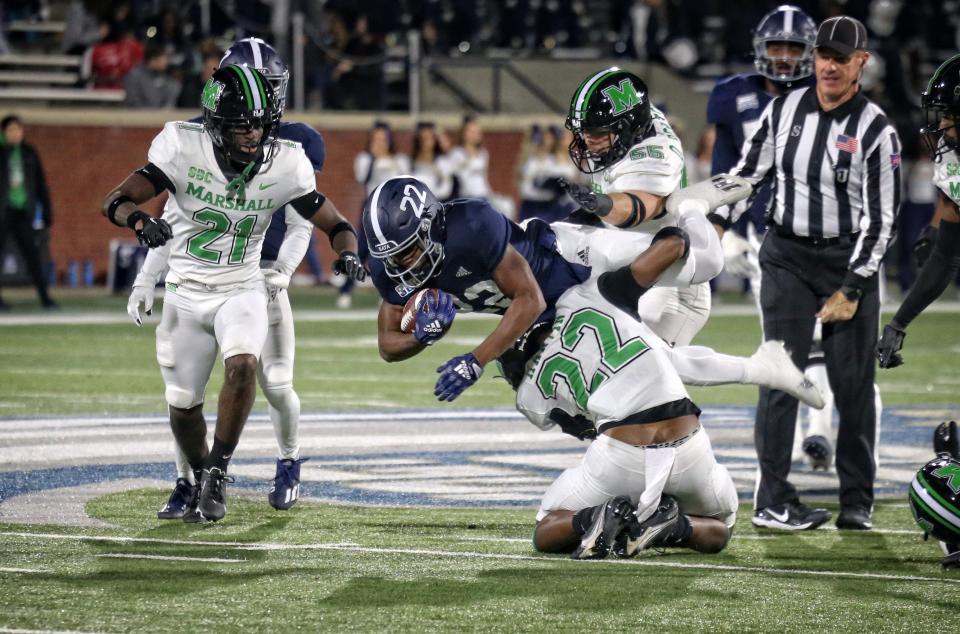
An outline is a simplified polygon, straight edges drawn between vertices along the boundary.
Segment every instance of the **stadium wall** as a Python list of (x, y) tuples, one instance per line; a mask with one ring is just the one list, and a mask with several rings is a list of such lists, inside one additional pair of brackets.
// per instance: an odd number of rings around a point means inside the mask
[[(64, 279), (68, 260), (92, 261), (96, 279), (102, 283), (108, 267), (110, 239), (131, 237), (131, 232), (111, 225), (101, 214), (100, 205), (104, 195), (132, 171), (145, 163), (150, 143), (165, 121), (189, 118), (195, 112), (128, 112), (105, 110), (50, 110), (21, 110), (27, 127), (27, 140), (37, 148), (43, 161), (54, 207), (54, 222), (51, 232), (51, 252), (60, 282)], [(330, 197), (351, 222), (358, 223), (364, 195), (362, 186), (354, 180), (353, 159), (365, 146), (367, 131), (376, 117), (365, 115), (312, 116), (287, 118), (311, 123), (323, 133), (327, 148), (327, 159), (323, 172), (318, 178), (318, 188)], [(516, 169), (522, 148), (525, 131), (532, 122), (551, 123), (543, 118), (493, 117), (480, 120), (485, 129), (485, 144), (490, 154), (490, 180), (494, 190), (512, 197), (516, 197)], [(413, 121), (408, 117), (386, 117), (396, 128), (398, 149), (403, 152), (409, 151)], [(461, 123), (459, 116), (440, 115), (428, 117), (454, 134)], [(323, 239), (317, 241), (326, 267), (333, 260), (332, 253)], [(164, 197), (144, 207), (159, 214)]]

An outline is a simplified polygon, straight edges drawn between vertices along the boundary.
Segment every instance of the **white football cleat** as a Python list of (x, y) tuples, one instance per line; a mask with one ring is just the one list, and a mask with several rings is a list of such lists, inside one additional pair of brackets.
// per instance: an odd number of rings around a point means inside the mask
[(782, 341), (773, 340), (763, 342), (756, 351), (748, 360), (748, 382), (785, 392), (816, 409), (823, 409), (825, 402), (819, 390), (794, 364), (786, 350)]

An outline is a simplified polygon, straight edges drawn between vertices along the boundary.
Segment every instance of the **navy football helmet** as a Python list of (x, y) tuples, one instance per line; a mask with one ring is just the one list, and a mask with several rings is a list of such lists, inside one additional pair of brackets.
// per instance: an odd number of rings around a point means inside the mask
[(430, 189), (422, 182), (411, 176), (398, 176), (385, 181), (376, 188), (365, 201), (362, 217), (364, 231), (371, 256), (384, 262), (387, 275), (406, 287), (417, 288), (425, 285), (440, 268), (443, 258), (443, 245), (441, 239), (443, 206)]
[[(921, 104), (927, 124), (921, 129), (921, 134), (934, 160), (938, 161), (941, 156), (950, 151), (960, 149), (957, 138), (949, 136), (947, 132), (950, 128), (957, 129), (957, 125), (960, 120), (960, 53), (947, 60), (935, 71), (921, 97)], [(952, 121), (952, 125), (941, 127), (941, 120), (948, 116)]]
[[(762, 75), (773, 81), (788, 83), (810, 76), (813, 72), (813, 51), (817, 33), (817, 27), (814, 21), (798, 7), (791, 5), (781, 5), (763, 17), (754, 31), (753, 43), (756, 70)], [(800, 57), (770, 57), (767, 52), (767, 45), (781, 42), (801, 44), (804, 48)]]
[(239, 40), (229, 47), (220, 62), (220, 67), (232, 64), (251, 67), (259, 70), (271, 85), (278, 110), (282, 113), (285, 107), (286, 94), (289, 81), (289, 72), (287, 66), (281, 59), (276, 50), (260, 38), (251, 37)]
[[(204, 125), (216, 149), (232, 162), (245, 165), (260, 160), (269, 160), (276, 148), (277, 131), (280, 114), (276, 107), (271, 86), (256, 69), (234, 65), (228, 65), (217, 70), (205, 85), (201, 98)], [(261, 127), (262, 135), (255, 148), (247, 147), (238, 140), (236, 132)]]

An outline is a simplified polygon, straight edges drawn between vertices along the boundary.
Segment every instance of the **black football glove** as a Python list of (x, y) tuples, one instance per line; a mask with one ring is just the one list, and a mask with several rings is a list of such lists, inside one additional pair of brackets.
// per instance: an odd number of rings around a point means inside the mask
[(363, 281), (366, 276), (366, 272), (358, 256), (351, 251), (343, 250), (333, 264), (332, 269), (335, 274), (341, 274), (356, 281)]
[(885, 325), (882, 336), (877, 346), (876, 355), (881, 368), (893, 368), (902, 365), (903, 361), (900, 351), (906, 334), (904, 330), (892, 324)]
[(938, 227), (933, 225), (927, 225), (923, 230), (920, 236), (913, 244), (912, 249), (917, 268), (921, 269), (931, 254), (935, 244), (938, 232)]
[(562, 178), (558, 179), (559, 185), (581, 209), (599, 217), (605, 217), (610, 213), (613, 207), (613, 200), (607, 195), (600, 193), (595, 193), (588, 188)]
[[(127, 226), (134, 230), (140, 244), (152, 248), (162, 246), (169, 240), (173, 238), (173, 231), (169, 224), (161, 218), (155, 218), (137, 209), (127, 217)], [(141, 229), (135, 229), (136, 222), (142, 222)]]
[(934, 452), (938, 454), (945, 453), (949, 455), (955, 460), (960, 460), (960, 436), (958, 436), (958, 429), (955, 421), (941, 422), (934, 432), (933, 442)]
[(570, 435), (580, 440), (594, 440), (597, 436), (596, 429), (592, 421), (581, 415), (576, 415), (572, 416), (565, 411), (559, 408), (553, 408), (549, 414), (548, 418), (559, 425), (563, 433)]

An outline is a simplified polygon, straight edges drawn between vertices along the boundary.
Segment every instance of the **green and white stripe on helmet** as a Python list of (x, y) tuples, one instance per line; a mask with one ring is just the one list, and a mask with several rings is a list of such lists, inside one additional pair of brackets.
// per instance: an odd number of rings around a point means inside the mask
[(267, 96), (263, 86), (263, 82), (258, 72), (252, 71), (248, 66), (231, 65), (227, 67), (231, 69), (238, 75), (247, 102), (252, 110), (256, 112), (265, 110), (267, 102)]
[(602, 84), (605, 79), (623, 71), (618, 67), (614, 66), (603, 70), (589, 77), (581, 83), (575, 92), (571, 101), (570, 108), (570, 118), (576, 120), (582, 119), (586, 116), (588, 107), (591, 99), (597, 88)]

